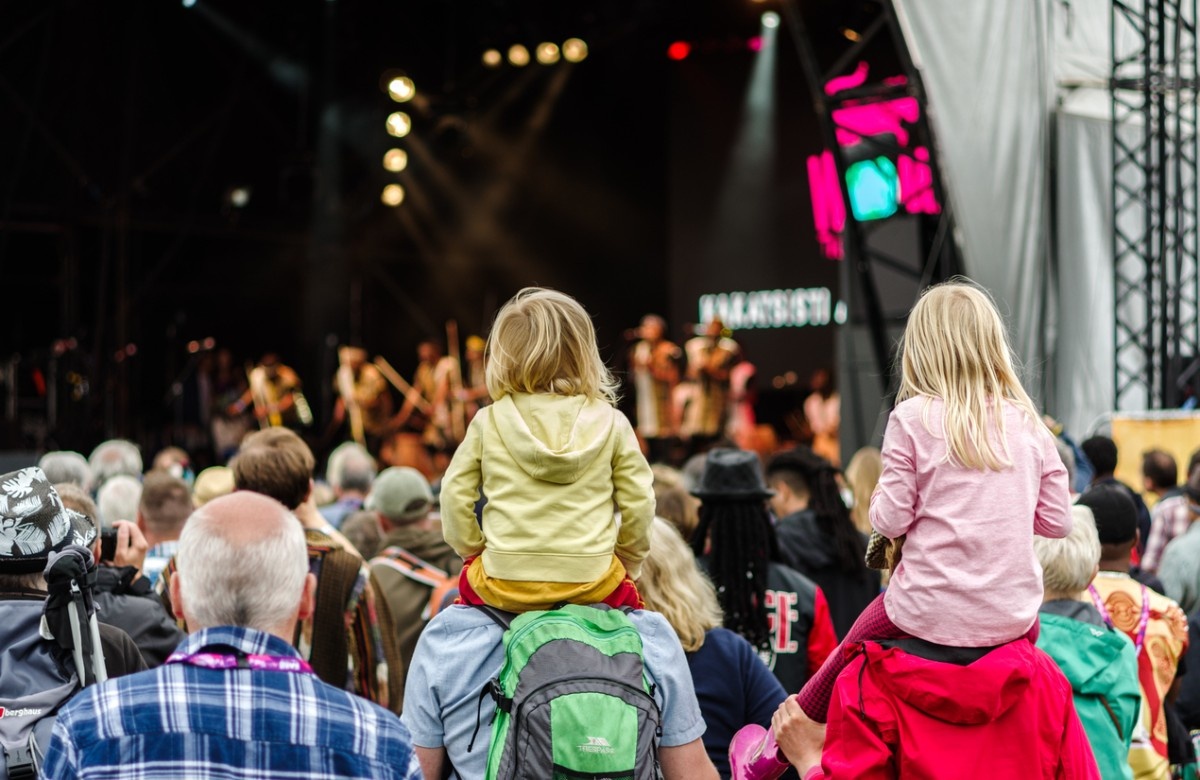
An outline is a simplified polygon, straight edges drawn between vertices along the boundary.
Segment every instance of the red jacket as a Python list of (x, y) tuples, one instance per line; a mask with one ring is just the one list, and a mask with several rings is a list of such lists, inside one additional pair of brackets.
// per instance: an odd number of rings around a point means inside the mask
[(1040, 778), (1098, 780), (1100, 776), (1086, 736), (1075, 713), (1070, 685), (1052, 659), (1023, 638), (997, 648), (969, 665), (937, 662), (869, 641), (838, 678), (830, 708), (821, 767), (810, 771), (805, 779), (825, 777), (870, 780), (877, 778)]

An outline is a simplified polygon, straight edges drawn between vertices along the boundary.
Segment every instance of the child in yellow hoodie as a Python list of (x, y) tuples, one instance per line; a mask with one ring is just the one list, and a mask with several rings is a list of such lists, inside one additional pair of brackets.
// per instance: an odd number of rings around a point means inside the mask
[[(478, 411), (442, 480), (441, 509), (445, 539), (466, 561), (460, 579), (460, 598), (467, 604), (486, 604), (511, 612), (549, 609), (562, 603), (641, 607), (634, 583), (649, 549), (649, 529), (655, 510), (652, 473), (626, 417), (614, 407), (617, 382), (600, 358), (592, 322), (583, 307), (568, 295), (542, 288), (525, 288), (499, 311), (488, 341), (487, 387), (494, 403)], [(473, 510), (481, 492), (487, 499), (480, 528)]]

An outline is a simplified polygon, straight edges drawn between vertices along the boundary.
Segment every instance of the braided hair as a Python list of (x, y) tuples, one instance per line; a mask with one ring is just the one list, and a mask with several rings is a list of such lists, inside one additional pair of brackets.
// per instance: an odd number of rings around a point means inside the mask
[(716, 587), (718, 600), (724, 615), (724, 627), (742, 636), (759, 650), (770, 651), (771, 639), (765, 602), (769, 563), (778, 561), (778, 547), (768, 511), (762, 501), (728, 500), (705, 500), (699, 510), (699, 524), (692, 539), (692, 546), (698, 557), (704, 554), (706, 540), (711, 543), (709, 555), (709, 572)]
[(819, 530), (833, 542), (834, 555), (840, 569), (847, 575), (866, 576), (866, 571), (863, 564), (866, 547), (862, 535), (854, 525), (851, 515), (842, 498), (836, 477), (840, 470), (807, 447), (801, 446), (792, 450), (778, 454), (766, 465), (767, 480), (782, 479), (792, 483), (797, 478), (804, 483), (809, 494), (809, 509), (815, 514)]

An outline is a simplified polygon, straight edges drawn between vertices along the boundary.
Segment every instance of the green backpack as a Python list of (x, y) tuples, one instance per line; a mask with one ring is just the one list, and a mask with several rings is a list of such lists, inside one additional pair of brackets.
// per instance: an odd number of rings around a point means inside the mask
[(486, 607), (478, 607), (504, 628), (505, 660), (498, 677), (489, 682), (480, 696), (480, 706), (488, 694), (496, 701), (486, 772), (486, 780), (583, 780), (652, 780), (661, 777), (657, 759), (662, 720), (652, 685), (645, 674), (641, 636), (623, 611), (567, 604), (559, 609), (513, 615)]

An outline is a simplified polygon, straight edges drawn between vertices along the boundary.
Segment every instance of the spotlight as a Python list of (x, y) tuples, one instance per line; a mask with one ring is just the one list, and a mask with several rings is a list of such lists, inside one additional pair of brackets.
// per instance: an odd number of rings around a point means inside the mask
[(392, 207), (399, 206), (403, 201), (405, 197), (405, 192), (402, 186), (398, 184), (393, 183), (385, 186), (381, 194), (381, 201), (386, 205)]
[(495, 49), (487, 49), (482, 56), (482, 62), (485, 67), (493, 69), (500, 67), (502, 63), (503, 58), (499, 50)]
[(555, 43), (549, 42), (543, 42), (536, 48), (536, 57), (538, 62), (543, 65), (551, 65), (559, 61), (560, 55), (559, 47)]
[(235, 208), (243, 208), (248, 205), (251, 195), (251, 189), (246, 186), (238, 186), (231, 189), (229, 193), (229, 204)]
[(749, 50), (756, 52), (761, 51), (763, 46), (763, 40), (762, 36), (755, 36), (747, 40), (747, 46)]
[(671, 59), (677, 61), (681, 61), (685, 59), (689, 56), (691, 50), (691, 46), (688, 42), (682, 41), (675, 41), (667, 48), (667, 56)]
[(182, 0), (182, 6), (185, 8), (193, 8), (196, 4), (197, 0)]
[(515, 44), (508, 49), (508, 59), (511, 65), (518, 67), (523, 67), (529, 64), (530, 60), (530, 55), (528, 49), (524, 46), (520, 44)]
[(761, 21), (764, 28), (777, 28), (780, 23), (780, 18), (779, 14), (773, 11), (768, 11), (762, 14)]
[(405, 76), (400, 76), (391, 79), (388, 85), (388, 93), (392, 100), (396, 102), (403, 103), (412, 100), (416, 93), (414, 82), (409, 78)]
[(841, 34), (848, 40), (852, 42), (858, 42), (862, 36), (855, 30), (847, 27), (840, 30)]
[(405, 150), (397, 148), (392, 148), (385, 153), (383, 163), (385, 169), (392, 172), (399, 172), (406, 169), (408, 160), (408, 156)]
[(387, 131), (392, 137), (402, 138), (409, 134), (412, 125), (410, 116), (403, 112), (394, 112), (388, 116), (387, 123)]
[(582, 39), (576, 38), (570, 38), (564, 42), (561, 49), (563, 58), (568, 62), (577, 63), (583, 61), (588, 55), (588, 46)]

